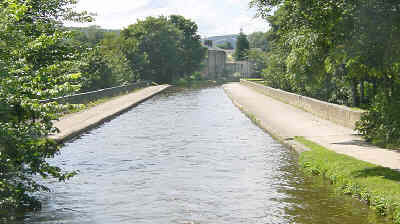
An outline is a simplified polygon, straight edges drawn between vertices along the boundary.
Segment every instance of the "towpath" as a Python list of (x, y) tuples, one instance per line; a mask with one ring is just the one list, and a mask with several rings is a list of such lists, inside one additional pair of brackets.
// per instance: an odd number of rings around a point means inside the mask
[(147, 99), (163, 91), (169, 87), (169, 85), (161, 85), (155, 86), (147, 87), (138, 91), (125, 95), (117, 97), (116, 98), (106, 102), (98, 105), (90, 109), (64, 116), (60, 120), (55, 122), (53, 126), (57, 127), (61, 132), (49, 138), (51, 138), (59, 142), (62, 142), (70, 139), (98, 125), (106, 120), (111, 118), (125, 111)]
[(400, 153), (396, 151), (387, 150), (366, 144), (360, 137), (356, 135), (352, 129), (341, 126), (320, 118), (312, 114), (264, 95), (250, 88), (238, 83), (224, 84), (225, 91), (231, 98), (235, 104), (247, 113), (255, 117), (260, 125), (262, 127), (285, 143), (293, 146), (298, 149), (298, 144), (293, 141), (294, 136), (302, 136), (338, 153), (345, 154), (364, 161), (398, 170), (400, 170)]

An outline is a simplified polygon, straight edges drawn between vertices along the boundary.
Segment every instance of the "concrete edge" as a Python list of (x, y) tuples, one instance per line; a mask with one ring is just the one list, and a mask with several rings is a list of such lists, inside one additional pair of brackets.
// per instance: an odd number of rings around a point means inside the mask
[(272, 138), (276, 140), (283, 145), (288, 148), (295, 151), (300, 155), (303, 152), (311, 150), (294, 139), (292, 138), (287, 138), (281, 134), (277, 131), (273, 129), (269, 126), (261, 121), (257, 119), (258, 118), (234, 99), (234, 98), (227, 89), (223, 86), (224, 91), (231, 100), (234, 105), (240, 110), (254, 123), (263, 130), (269, 134)]
[(140, 99), (134, 102), (128, 106), (123, 108), (120, 110), (114, 113), (104, 117), (97, 121), (85, 127), (75, 131), (58, 136), (50, 136), (49, 138), (55, 141), (60, 144), (62, 144), (70, 140), (72, 140), (82, 134), (108, 121), (109, 121), (134, 107), (147, 100), (161, 93), (171, 87), (171, 85), (160, 85), (162, 88), (150, 94), (150, 95)]

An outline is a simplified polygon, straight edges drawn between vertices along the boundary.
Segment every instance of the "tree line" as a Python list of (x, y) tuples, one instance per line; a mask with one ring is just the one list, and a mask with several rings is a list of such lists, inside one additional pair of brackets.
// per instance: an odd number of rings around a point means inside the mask
[(73, 28), (74, 35), (73, 42), (78, 46), (85, 46), (91, 50), (86, 52), (85, 60), (81, 67), (83, 75), (81, 91), (86, 91), (120, 85), (141, 80), (148, 80), (160, 83), (170, 83), (180, 79), (191, 75), (199, 69), (206, 56), (206, 50), (201, 44), (197, 25), (193, 22), (178, 15), (172, 15), (168, 17), (161, 16), (159, 17), (148, 17), (144, 20), (140, 20), (124, 29), (120, 31), (112, 30), (104, 30), (99, 27), (93, 26), (86, 28)]
[(38, 180), (42, 178), (54, 178), (62, 182), (75, 175), (75, 171), (66, 171), (46, 161), (58, 154), (61, 146), (47, 137), (58, 132), (53, 126), (53, 121), (58, 119), (68, 106), (53, 102), (41, 104), (41, 100), (63, 96), (77, 92), (98, 89), (140, 80), (149, 80), (161, 83), (168, 83), (179, 77), (188, 76), (199, 68), (205, 56), (205, 51), (200, 42), (200, 37), (197, 33), (197, 24), (178, 15), (166, 17), (150, 17), (139, 21), (120, 31), (103, 31), (95, 27), (80, 30), (67, 28), (63, 25), (66, 21), (91, 22), (93, 18), (85, 12), (78, 13), (74, 9), (76, 0), (37, 0), (33, 1), (17, 0), (5, 0), (0, 2), (0, 171), (0, 208), (30, 207), (40, 207), (40, 203), (34, 196), (36, 192), (49, 189)]
[(400, 37), (400, 3), (395, 0), (339, 0), (335, 1), (307, 0), (252, 0), (250, 4), (257, 9), (259, 15), (267, 20), (271, 27), (267, 33), (259, 33), (249, 38), (251, 43), (255, 45), (261, 43), (263, 47), (260, 52), (250, 51), (248, 56), (258, 62), (258, 74), (263, 76), (270, 86), (331, 102), (362, 108), (368, 111), (363, 116), (356, 129), (369, 141), (382, 146), (395, 147), (400, 145)]

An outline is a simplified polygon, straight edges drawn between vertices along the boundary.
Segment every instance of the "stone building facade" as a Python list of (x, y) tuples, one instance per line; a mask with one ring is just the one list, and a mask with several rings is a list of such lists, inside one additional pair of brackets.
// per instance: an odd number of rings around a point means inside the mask
[(205, 64), (206, 64), (205, 68), (203, 72), (203, 76), (212, 79), (218, 78), (218, 77), (223, 75), (225, 70), (226, 60), (226, 53), (223, 51), (217, 50), (213, 50), (209, 49)]
[(227, 63), (227, 53), (223, 50), (212, 48), (209, 47), (204, 69), (202, 73), (204, 78), (215, 79), (223, 76), (227, 77), (228, 76), (234, 76), (242, 78), (246, 78), (251, 77), (252, 71), (252, 64), (247, 61), (240, 61)]

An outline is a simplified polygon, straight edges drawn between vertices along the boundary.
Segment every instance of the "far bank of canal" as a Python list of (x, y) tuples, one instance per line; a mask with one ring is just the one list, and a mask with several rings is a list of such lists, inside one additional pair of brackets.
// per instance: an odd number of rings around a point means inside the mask
[(172, 88), (139, 105), (133, 109), (66, 144), (61, 154), (51, 161), (69, 170), (80, 170), (79, 175), (66, 183), (51, 182), (52, 193), (42, 194), (43, 208), (38, 212), (24, 212), (3, 216), (7, 223), (129, 223), (198, 223), (202, 224), (215, 223), (262, 223), (281, 224), (294, 223), (299, 224), (324, 223), (359, 224), (386, 223), (364, 204), (349, 197), (335, 194), (335, 190), (322, 179), (308, 178), (298, 169), (296, 153), (278, 143), (254, 124), (234, 106), (221, 87), (190, 89)]

